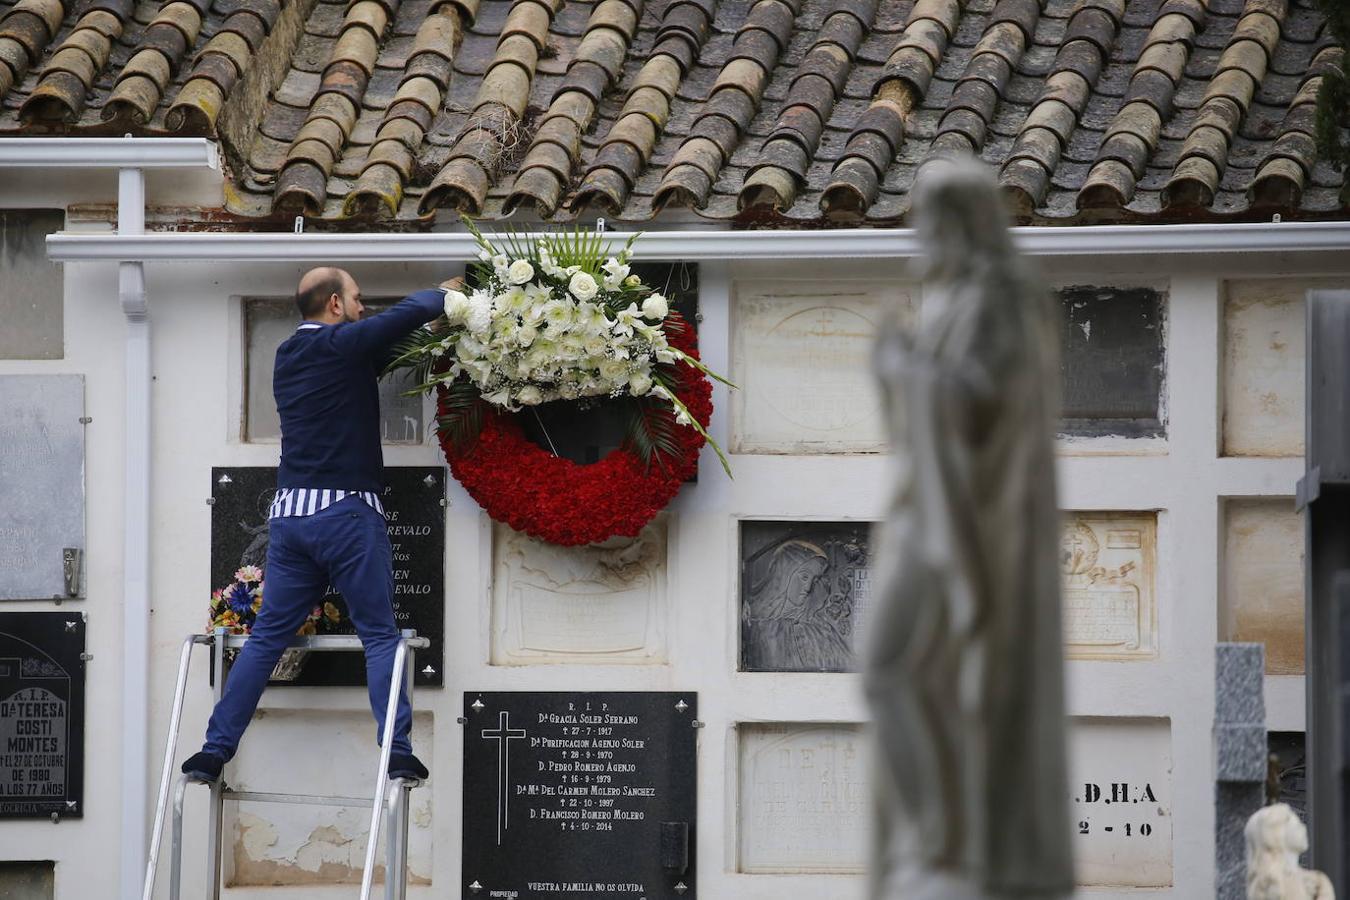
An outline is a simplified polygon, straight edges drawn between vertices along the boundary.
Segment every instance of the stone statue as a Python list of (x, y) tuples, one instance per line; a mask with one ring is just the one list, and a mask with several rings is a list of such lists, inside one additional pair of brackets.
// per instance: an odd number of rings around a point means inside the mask
[(1244, 830), (1247, 852), (1247, 900), (1334, 900), (1333, 885), (1324, 873), (1300, 869), (1299, 857), (1309, 846), (1307, 829), (1287, 804), (1281, 803), (1261, 808), (1249, 818)]
[(864, 649), (865, 690), (875, 722), (873, 848), (869, 890), (873, 899), (1053, 898), (1070, 895), (1074, 885), (1066, 765), (1059, 570), (1060, 523), (1054, 477), (1054, 430), (1058, 412), (1058, 332), (1051, 298), (1013, 247), (993, 179), (980, 162), (969, 160), (926, 165), (913, 192), (916, 230), (924, 252), (922, 306), (917, 334), (907, 334), (894, 323), (884, 327), (874, 355), (896, 454), (895, 488), (873, 557), (879, 594)]

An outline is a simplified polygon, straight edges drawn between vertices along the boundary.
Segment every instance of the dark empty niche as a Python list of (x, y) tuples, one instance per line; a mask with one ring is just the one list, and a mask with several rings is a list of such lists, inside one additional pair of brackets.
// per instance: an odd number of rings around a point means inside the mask
[(54, 861), (0, 861), (0, 898), (7, 900), (51, 900), (55, 897), (54, 884)]
[(1063, 408), (1060, 434), (1075, 437), (1158, 437), (1166, 432), (1161, 398), (1165, 374), (1165, 293), (1154, 288), (1078, 285), (1060, 288), (1062, 354), (1061, 361)]

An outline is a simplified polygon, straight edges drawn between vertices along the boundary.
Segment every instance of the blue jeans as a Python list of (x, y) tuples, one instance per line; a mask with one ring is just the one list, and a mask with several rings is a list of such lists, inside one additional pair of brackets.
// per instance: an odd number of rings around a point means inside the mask
[[(377, 742), (383, 742), (383, 724), (399, 634), (394, 618), (392, 557), (384, 517), (357, 497), (348, 497), (311, 516), (273, 518), (270, 523), (263, 603), (248, 640), (230, 669), (223, 696), (211, 714), (203, 750), (228, 760), (234, 755), (273, 669), (281, 655), (331, 583), (345, 598), (349, 614), (364, 647), (370, 704), (377, 724)], [(398, 702), (392, 748), (395, 753), (410, 753), (411, 710), (405, 687)]]

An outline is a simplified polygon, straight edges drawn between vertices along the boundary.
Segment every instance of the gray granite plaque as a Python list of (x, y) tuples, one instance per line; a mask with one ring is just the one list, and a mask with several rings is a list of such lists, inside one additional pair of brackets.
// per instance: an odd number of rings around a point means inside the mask
[(0, 600), (25, 600), (80, 597), (84, 594), (81, 567), (84, 544), (84, 381), (81, 375), (4, 375), (0, 377)]
[(741, 611), (741, 671), (847, 672), (855, 669), (853, 640), (870, 603), (869, 536), (871, 522), (809, 522), (745, 521), (741, 523), (740, 607)]

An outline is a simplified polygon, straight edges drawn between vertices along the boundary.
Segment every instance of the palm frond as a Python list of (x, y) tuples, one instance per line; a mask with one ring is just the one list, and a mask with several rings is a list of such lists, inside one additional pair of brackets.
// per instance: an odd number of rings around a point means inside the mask
[(654, 463), (666, 472), (668, 460), (677, 458), (681, 449), (677, 436), (677, 426), (670, 408), (651, 399), (630, 397), (625, 404), (627, 438), (644, 465), (649, 467)]
[(447, 386), (440, 413), (437, 418), (437, 430), (447, 438), (452, 447), (461, 452), (471, 449), (481, 433), (488, 405), (481, 397), (477, 387), (465, 379), (459, 379)]
[(430, 347), (441, 342), (446, 336), (446, 332), (418, 328), (394, 345), (392, 359), (382, 371), (381, 375), (386, 376), (405, 369), (411, 371), (413, 379), (421, 386), (432, 380), (432, 369), (436, 361), (429, 351)]

